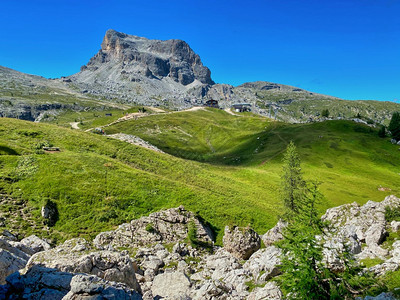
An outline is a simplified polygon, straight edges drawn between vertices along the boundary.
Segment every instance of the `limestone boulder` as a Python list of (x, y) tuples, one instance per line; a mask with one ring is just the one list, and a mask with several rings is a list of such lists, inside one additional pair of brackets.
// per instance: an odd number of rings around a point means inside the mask
[(248, 259), (251, 255), (259, 249), (261, 245), (261, 239), (259, 235), (255, 231), (250, 228), (233, 227), (233, 229), (226, 225), (223, 240), (223, 245), (224, 249), (240, 260), (244, 259), (244, 260)]
[(138, 248), (144, 245), (163, 243), (175, 243), (183, 241), (187, 238), (190, 226), (195, 229), (197, 240), (211, 244), (214, 238), (211, 229), (202, 223), (200, 219), (195, 216), (192, 212), (188, 211), (182, 206), (179, 207), (153, 213), (148, 216), (120, 225), (115, 231), (104, 232), (97, 235), (93, 242), (98, 249), (105, 249), (110, 246), (116, 248), (120, 247), (131, 248)]
[(93, 275), (78, 274), (73, 277), (70, 283), (70, 291), (64, 296), (63, 300), (105, 299), (112, 299), (141, 300), (142, 296), (138, 292), (124, 284), (119, 283), (105, 280)]
[(283, 295), (279, 288), (275, 282), (269, 282), (263, 287), (258, 287), (253, 290), (248, 297), (247, 300), (259, 300), (266, 299), (275, 300), (279, 300), (283, 298)]
[(136, 280), (134, 266), (133, 262), (128, 255), (118, 252), (114, 252), (105, 250), (101, 251), (92, 251), (89, 244), (85, 239), (72, 239), (57, 247), (46, 251), (39, 252), (33, 255), (28, 262), (26, 268), (28, 269), (36, 265), (40, 265), (49, 268), (53, 268), (63, 272), (92, 274), (109, 281), (114, 281), (124, 283), (131, 288), (140, 291), (140, 287)]
[(271, 278), (280, 274), (279, 266), (281, 262), (280, 257), (282, 250), (274, 246), (270, 246), (264, 249), (261, 249), (256, 252), (247, 260), (243, 266), (244, 269), (249, 271), (252, 275), (257, 284), (261, 284), (265, 282)]
[(7, 276), (19, 270), (24, 268), (28, 261), (30, 257), (28, 254), (15, 247), (11, 245), (11, 241), (7, 241), (3, 239), (0, 239), (0, 284), (4, 284)]
[(281, 220), (279, 220), (277, 224), (271, 229), (265, 233), (262, 237), (262, 240), (265, 246), (267, 247), (272, 245), (276, 242), (283, 239), (283, 237), (282, 233), (284, 229), (287, 225), (287, 223)]
[(191, 283), (188, 277), (184, 273), (176, 271), (177, 272), (166, 273), (160, 274), (155, 277), (151, 289), (152, 294), (155, 298), (178, 299), (187, 299), (189, 298)]

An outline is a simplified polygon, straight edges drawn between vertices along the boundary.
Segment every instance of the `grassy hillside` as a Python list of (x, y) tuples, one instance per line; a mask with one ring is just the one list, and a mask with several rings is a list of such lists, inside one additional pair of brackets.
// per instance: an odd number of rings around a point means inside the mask
[(236, 166), (233, 176), (240, 174), (241, 180), (250, 186), (257, 184), (261, 185), (267, 183), (278, 184), (278, 176), (282, 154), (288, 142), (292, 140), (296, 143), (301, 156), (306, 177), (315, 178), (323, 182), (321, 187), (327, 197), (327, 206), (340, 204), (351, 201), (366, 202), (369, 198), (379, 202), (385, 193), (378, 190), (379, 186), (398, 194), (400, 156), (398, 154), (398, 147), (389, 143), (388, 139), (382, 139), (378, 137), (375, 129), (349, 121), (334, 121), (306, 124), (290, 124), (270, 122), (266, 119), (250, 115), (234, 116), (213, 108), (201, 111), (152, 116), (114, 125), (106, 129), (107, 134), (120, 132), (136, 135), (152, 143), (164, 151), (185, 158), (208, 162), (214, 166), (219, 165)]
[[(321, 212), (328, 207), (354, 201), (364, 203), (369, 200), (380, 201), (388, 194), (400, 195), (400, 183), (398, 146), (391, 145), (388, 140), (378, 138), (374, 130), (351, 122), (335, 121), (303, 125), (291, 125), (270, 122), (266, 119), (248, 114), (241, 117), (231, 115), (219, 110), (199, 111), (152, 115), (135, 120), (123, 122), (106, 128), (107, 132), (121, 132), (137, 135), (165, 151), (181, 157), (155, 152), (103, 136), (45, 124), (26, 122), (10, 119), (0, 119), (0, 172), (2, 193), (22, 200), (17, 203), (32, 214), (32, 222), (40, 222), (40, 207), (48, 199), (56, 202), (59, 210), (59, 220), (52, 230), (57, 233), (59, 239), (77, 235), (90, 236), (126, 221), (157, 210), (182, 204), (199, 214), (221, 232), (225, 224), (253, 225), (261, 234), (274, 225), (281, 210), (278, 193), (282, 154), (288, 141), (294, 140), (300, 153), (306, 178), (322, 180), (321, 188), (326, 197), (321, 207)], [(45, 143), (60, 147), (61, 152), (45, 153), (40, 149)], [(1, 207), (6, 226), (14, 208), (9, 205)], [(37, 231), (27, 223), (22, 223), (19, 230), (27, 233)], [(378, 191), (381, 186), (387, 190)]]

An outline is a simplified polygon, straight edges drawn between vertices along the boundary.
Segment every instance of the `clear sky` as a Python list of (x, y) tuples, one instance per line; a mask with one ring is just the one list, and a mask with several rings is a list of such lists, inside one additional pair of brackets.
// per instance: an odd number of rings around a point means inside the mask
[(400, 97), (400, 0), (268, 0), (226, 1), (208, 0), (196, 1), (184, 0), (140, 1), (132, 0), (128, 1), (42, 0), (2, 0), (0, 7), (0, 65), (28, 73), (51, 78), (70, 75), (77, 72), (99, 49), (106, 30), (111, 28), (126, 33), (154, 39), (181, 39), (186, 41), (201, 58), (204, 64), (210, 68), (214, 82), (238, 85), (246, 82), (260, 80), (292, 85), (315, 92), (327, 94), (347, 99), (370, 99), (399, 101)]

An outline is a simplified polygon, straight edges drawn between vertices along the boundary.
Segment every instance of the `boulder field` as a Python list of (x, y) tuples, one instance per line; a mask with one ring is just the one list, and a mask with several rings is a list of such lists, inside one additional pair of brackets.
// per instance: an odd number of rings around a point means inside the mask
[[(282, 231), (287, 225), (281, 221), (264, 235), (260, 235), (250, 228), (232, 227), (226, 226), (223, 239), (223, 247), (215, 246), (213, 233), (196, 215), (181, 206), (152, 214), (119, 226), (116, 230), (99, 233), (92, 242), (81, 238), (70, 239), (55, 247), (35, 236), (30, 236), (18, 241), (12, 233), (4, 231), (0, 238), (0, 299), (163, 299), (282, 299), (282, 293), (276, 283), (270, 280), (280, 274), (280, 249), (273, 244), (282, 238)], [(380, 263), (368, 268), (378, 276), (400, 269), (400, 240), (395, 240), (388, 246), (384, 242), (389, 232), (400, 231), (400, 222), (388, 222), (385, 217), (385, 208), (400, 209), (400, 199), (394, 196), (387, 196), (383, 202), (369, 202), (361, 206), (356, 203), (347, 204), (329, 209), (321, 218), (328, 223), (323, 241), (325, 247), (324, 261), (329, 268), (336, 270), (343, 268), (340, 253), (346, 250), (351, 252), (357, 261), (369, 258), (379, 259)], [(391, 299), (391, 294), (382, 294), (379, 299)]]

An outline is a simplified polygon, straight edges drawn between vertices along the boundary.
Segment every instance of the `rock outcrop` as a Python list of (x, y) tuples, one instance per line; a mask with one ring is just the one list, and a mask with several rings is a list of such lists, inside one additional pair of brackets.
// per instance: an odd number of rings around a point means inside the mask
[[(282, 299), (282, 292), (272, 278), (281, 274), (280, 265), (281, 250), (272, 244), (282, 238), (282, 232), (285, 225), (280, 222), (264, 236), (269, 245), (265, 248), (260, 249), (261, 237), (250, 228), (226, 227), (223, 241), (224, 247), (213, 246), (211, 232), (194, 214), (180, 207), (158, 212), (123, 225), (114, 231), (99, 234), (92, 242), (79, 238), (66, 241), (53, 249), (44, 241), (34, 236), (29, 237), (18, 242), (12, 234), (6, 233), (0, 240), (0, 279), (4, 285), (0, 287), (0, 299), (17, 298), (38, 299), (106, 299), (110, 298), (123, 299), (229, 299), (233, 300), (250, 299)], [(394, 223), (389, 224), (385, 218), (385, 207), (400, 209), (400, 199), (390, 195), (379, 203), (370, 201), (362, 206), (355, 203), (341, 206), (327, 210), (322, 219), (330, 223), (323, 237), (319, 237), (325, 246), (324, 260), (332, 270), (338, 271), (342, 269), (341, 252), (350, 250), (358, 260), (367, 257), (379, 257), (384, 261), (367, 269), (378, 276), (400, 269), (400, 240), (396, 240), (387, 248), (382, 246), (387, 231), (392, 232)], [(189, 230), (196, 233), (198, 240), (208, 244), (207, 248), (195, 247), (189, 244), (187, 239)], [(251, 285), (256, 287), (252, 290), (248, 289)]]
[(68, 80), (81, 88), (81, 90), (89, 93), (112, 97), (117, 97), (128, 102), (136, 102), (149, 105), (151, 101), (160, 104), (161, 100), (174, 101), (174, 99), (182, 105), (191, 96), (186, 92), (193, 87), (213, 85), (210, 70), (202, 64), (200, 57), (190, 47), (185, 41), (173, 39), (164, 41), (149, 39), (123, 33), (110, 29), (106, 33), (98, 53), (86, 65), (82, 67), (80, 72), (69, 77)]
[(128, 299), (137, 300), (142, 299), (141, 295), (134, 290), (121, 283), (111, 282), (92, 275), (78, 274), (74, 274), (36, 265), (28, 270), (25, 274), (17, 272), (10, 275), (7, 279), (7, 284), (0, 289), (0, 299), (46, 299), (57, 300), (66, 299), (70, 300), (97, 299)]
[(225, 249), (239, 259), (247, 259), (255, 252), (260, 248), (261, 244), (261, 239), (259, 235), (255, 231), (250, 228), (233, 227), (232, 229), (226, 225), (223, 240), (223, 244)]
[(34, 235), (28, 237), (23, 239), (19, 243), (16, 239), (12, 234), (8, 232), (4, 232), (3, 238), (0, 238), (0, 284), (4, 284), (7, 276), (19, 270), (20, 269), (24, 268), (31, 256), (37, 252), (41, 251), (45, 249), (50, 249), (50, 245), (48, 243)]
[[(340, 255), (343, 251), (349, 251), (353, 254), (356, 254), (359, 259), (366, 258), (380, 258), (386, 260), (386, 256), (389, 255), (389, 251), (379, 246), (385, 240), (387, 223), (385, 217), (385, 207), (400, 209), (400, 199), (394, 196), (388, 196), (381, 202), (368, 201), (365, 205), (361, 206), (356, 203), (347, 204), (329, 209), (322, 217), (322, 221), (328, 221), (330, 225), (326, 231), (327, 237), (324, 250), (325, 260), (331, 268), (340, 270), (343, 266)], [(364, 242), (365, 246), (361, 247)]]
[(31, 268), (35, 265), (40, 265), (49, 268), (56, 269), (63, 272), (92, 274), (109, 281), (114, 281), (124, 283), (131, 288), (140, 291), (140, 287), (136, 280), (134, 266), (134, 264), (126, 253), (107, 251), (93, 251), (87, 241), (81, 238), (69, 240), (56, 248), (34, 254), (27, 263), (26, 268)]
[(118, 248), (122, 247), (127, 248), (137, 248), (147, 244), (166, 243), (175, 243), (182, 241), (188, 237), (189, 227), (193, 226), (198, 240), (207, 243), (212, 243), (213, 237), (211, 229), (204, 225), (193, 213), (186, 210), (183, 206), (153, 213), (148, 216), (121, 225), (114, 231), (100, 233), (94, 240), (94, 245), (99, 249)]

